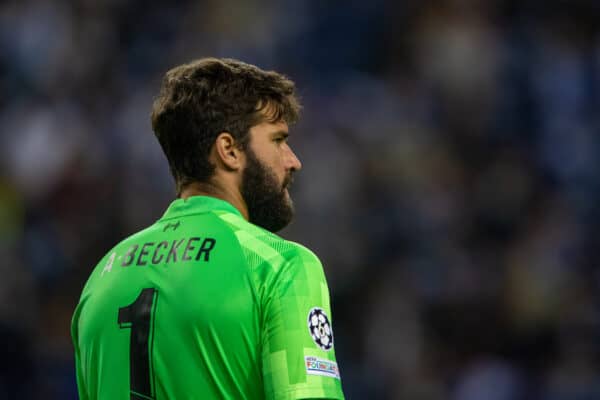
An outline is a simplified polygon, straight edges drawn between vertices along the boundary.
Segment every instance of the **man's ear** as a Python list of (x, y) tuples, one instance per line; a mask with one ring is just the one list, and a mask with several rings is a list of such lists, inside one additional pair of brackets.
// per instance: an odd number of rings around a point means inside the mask
[(225, 169), (232, 171), (238, 170), (243, 167), (243, 152), (240, 148), (238, 143), (230, 133), (226, 132), (222, 132), (216, 138), (213, 150), (214, 151), (214, 155), (217, 159), (216, 161), (224, 166)]

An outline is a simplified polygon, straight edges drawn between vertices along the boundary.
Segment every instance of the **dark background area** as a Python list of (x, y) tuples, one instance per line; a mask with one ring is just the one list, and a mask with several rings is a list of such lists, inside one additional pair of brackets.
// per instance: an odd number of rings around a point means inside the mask
[(347, 399), (558, 400), (600, 400), (600, 273), (597, 254), (600, 248), (600, 141), (598, 111), (600, 99), (600, 3), (596, 1), (502, 1), (450, 0), (428, 1), (264, 1), (4, 0), (0, 8), (0, 399), (72, 399), (77, 398), (69, 324), (82, 287), (93, 266), (116, 242), (158, 219), (175, 195), (165, 159), (150, 129), (149, 111), (163, 73), (172, 66), (204, 56), (232, 57), (285, 73), (296, 81), (305, 107), (302, 121), (292, 129), (291, 143), (304, 165), (293, 189), (298, 218), (281, 235), (309, 246), (321, 257), (330, 286), (338, 361)]

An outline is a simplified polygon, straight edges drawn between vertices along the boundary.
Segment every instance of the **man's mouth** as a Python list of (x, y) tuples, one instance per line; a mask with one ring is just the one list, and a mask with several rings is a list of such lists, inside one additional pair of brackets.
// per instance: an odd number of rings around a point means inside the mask
[(292, 175), (288, 175), (284, 180), (283, 185), (282, 185), (284, 190), (290, 189), (289, 188), (292, 184), (293, 183), (293, 179)]

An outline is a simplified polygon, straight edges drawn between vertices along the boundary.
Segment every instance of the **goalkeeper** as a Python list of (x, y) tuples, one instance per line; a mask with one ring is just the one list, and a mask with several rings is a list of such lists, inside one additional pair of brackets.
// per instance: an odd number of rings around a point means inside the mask
[(285, 240), (275, 234), (292, 220), (293, 206), (288, 189), (301, 164), (288, 143), (289, 126), (297, 120), (300, 109), (293, 82), (282, 75), (231, 59), (205, 58), (167, 71), (152, 111), (152, 128), (167, 158), (176, 185), (177, 197), (157, 222), (116, 245), (99, 262), (86, 283), (72, 321), (78, 388), (81, 400), (156, 399), (344, 399), (335, 353), (328, 288), (319, 259), (305, 247)]

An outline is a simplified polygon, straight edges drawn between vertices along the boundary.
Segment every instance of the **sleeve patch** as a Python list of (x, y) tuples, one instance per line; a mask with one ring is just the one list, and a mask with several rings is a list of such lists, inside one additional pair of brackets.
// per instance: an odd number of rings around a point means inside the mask
[(323, 309), (315, 307), (310, 310), (307, 318), (309, 334), (310, 334), (313, 340), (322, 350), (329, 351), (333, 346), (333, 334), (330, 322)]
[(336, 362), (311, 356), (305, 356), (305, 361), (306, 373), (310, 375), (317, 375), (335, 378), (340, 380), (340, 376), (338, 366)]

